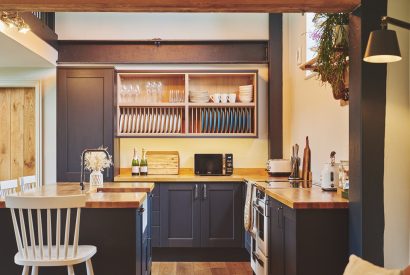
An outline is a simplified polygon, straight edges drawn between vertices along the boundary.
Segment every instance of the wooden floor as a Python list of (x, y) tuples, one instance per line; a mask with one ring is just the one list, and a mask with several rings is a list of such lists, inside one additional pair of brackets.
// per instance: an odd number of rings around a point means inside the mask
[(152, 275), (214, 275), (252, 275), (251, 267), (249, 262), (153, 262), (152, 267)]

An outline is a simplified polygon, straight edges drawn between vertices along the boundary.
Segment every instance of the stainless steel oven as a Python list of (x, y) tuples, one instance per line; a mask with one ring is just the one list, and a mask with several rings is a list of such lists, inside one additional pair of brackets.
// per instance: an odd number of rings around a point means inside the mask
[(254, 222), (255, 234), (251, 242), (251, 265), (253, 270), (256, 275), (268, 275), (269, 265), (268, 245), (269, 241), (269, 210), (268, 203), (269, 199), (264, 192), (256, 188), (255, 187), (256, 193), (252, 203), (253, 207)]

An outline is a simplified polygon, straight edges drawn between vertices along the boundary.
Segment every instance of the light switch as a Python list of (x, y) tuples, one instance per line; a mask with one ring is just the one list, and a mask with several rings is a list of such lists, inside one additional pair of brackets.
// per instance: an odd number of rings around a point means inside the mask
[(298, 47), (296, 54), (296, 61), (297, 65), (301, 65), (302, 63), (302, 48), (300, 47)]

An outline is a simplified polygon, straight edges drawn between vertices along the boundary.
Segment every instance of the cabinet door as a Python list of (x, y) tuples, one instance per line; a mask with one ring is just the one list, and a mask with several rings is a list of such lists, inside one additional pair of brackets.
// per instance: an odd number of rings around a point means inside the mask
[(160, 185), (161, 200), (160, 209), (160, 223), (161, 247), (196, 247), (200, 246), (200, 198), (199, 194), (200, 184), (183, 183), (174, 183), (170, 184), (162, 183)]
[[(113, 155), (113, 101), (114, 79), (114, 69), (64, 68), (57, 69), (57, 134), (57, 177), (58, 181), (80, 181), (80, 156), (82, 151), (87, 148), (96, 148), (100, 146), (108, 147), (109, 154)], [(113, 171), (111, 167), (110, 176), (104, 180), (112, 180)]]
[(283, 213), (284, 209), (282, 204), (274, 200), (270, 200), (270, 222), (269, 245), (269, 256), (270, 260), (269, 267), (269, 274), (284, 275), (284, 218)]
[(243, 215), (241, 189), (242, 191), (242, 185), (237, 183), (208, 183), (202, 185), (201, 218), (201, 246), (206, 247), (242, 247), (243, 233)]
[[(296, 211), (282, 204), (283, 210), (283, 219), (284, 229), (283, 233), (284, 237), (283, 236), (284, 256), (284, 274), (289, 275), (293, 275), (302, 274), (303, 270), (298, 267), (298, 263), (299, 261), (297, 252), (297, 244), (301, 243), (299, 241), (296, 234), (297, 227), (296, 217), (297, 219)], [(313, 249), (311, 253), (315, 253)], [(309, 274), (308, 272), (304, 274)]]

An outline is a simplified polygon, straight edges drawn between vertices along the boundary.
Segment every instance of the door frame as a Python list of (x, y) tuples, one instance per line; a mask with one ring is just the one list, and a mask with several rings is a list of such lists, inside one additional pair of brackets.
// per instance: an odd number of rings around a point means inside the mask
[(35, 152), (36, 160), (36, 175), (38, 184), (42, 185), (42, 100), (41, 96), (42, 92), (41, 87), (41, 81), (21, 80), (0, 80), (0, 88), (34, 88), (35, 92), (35, 126), (36, 148), (36, 154)]

